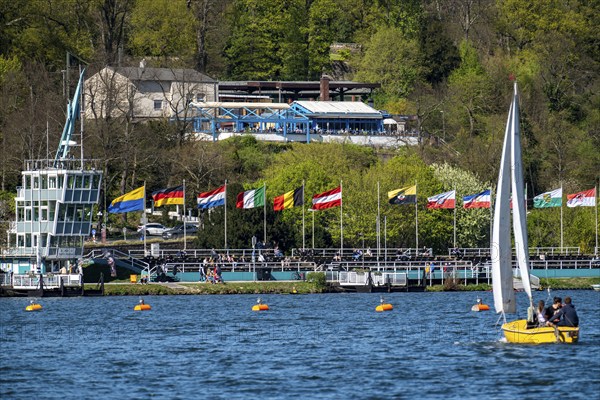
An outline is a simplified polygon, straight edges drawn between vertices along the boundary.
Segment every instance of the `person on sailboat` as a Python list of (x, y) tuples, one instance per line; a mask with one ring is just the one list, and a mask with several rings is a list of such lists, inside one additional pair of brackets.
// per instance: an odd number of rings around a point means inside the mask
[(550, 321), (554, 314), (555, 314), (559, 311), (562, 306), (562, 298), (558, 297), (554, 297), (553, 300), (553, 304), (552, 304), (547, 307), (546, 308), (544, 312), (545, 319), (546, 321)]
[(564, 300), (564, 304), (558, 313), (554, 314), (548, 323), (551, 326), (563, 326), (578, 327), (579, 319), (577, 313), (570, 297), (566, 296)]
[(539, 327), (547, 326), (546, 325), (547, 321), (545, 315), (545, 302), (542, 300), (540, 300), (536, 311), (536, 315), (538, 326)]

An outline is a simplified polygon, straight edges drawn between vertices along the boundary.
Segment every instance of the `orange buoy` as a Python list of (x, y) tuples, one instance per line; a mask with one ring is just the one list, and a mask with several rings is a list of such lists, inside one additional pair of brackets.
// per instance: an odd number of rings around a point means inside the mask
[(382, 303), (376, 307), (376, 311), (378, 312), (389, 311), (393, 310), (393, 308), (392, 304), (386, 303)]
[(134, 307), (134, 311), (146, 311), (151, 310), (151, 306), (147, 304), (145, 304), (144, 300), (141, 298), (140, 297), (139, 303)]
[(264, 304), (262, 303), (260, 298), (257, 299), (257, 304), (256, 304), (252, 307), (252, 311), (265, 311), (269, 310), (269, 306), (266, 304)]
[(40, 304), (34, 303), (29, 304), (31, 305), (26, 306), (25, 311), (38, 311), (42, 310), (42, 306)]
[(478, 302), (478, 303), (472, 306), (471, 310), (477, 312), (481, 311), (485, 311), (490, 310), (490, 307), (487, 305), (480, 302)]
[(376, 309), (377, 312), (389, 311), (393, 310), (393, 306), (391, 304), (387, 303), (384, 302), (384, 299), (381, 295), (380, 300), (380, 305), (377, 306)]

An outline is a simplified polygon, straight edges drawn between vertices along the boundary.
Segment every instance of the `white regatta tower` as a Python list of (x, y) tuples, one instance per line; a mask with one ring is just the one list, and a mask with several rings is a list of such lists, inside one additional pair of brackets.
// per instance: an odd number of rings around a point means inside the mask
[[(81, 101), (84, 71), (82, 71), (73, 100), (69, 103), (66, 122), (56, 155), (54, 159), (25, 160), (21, 186), (17, 188), (16, 205), (16, 218), (8, 233), (9, 242), (8, 247), (2, 254), (2, 270), (15, 274), (39, 274), (58, 273), (62, 267), (76, 264), (77, 259), (83, 257), (83, 243), (90, 235), (94, 213), (93, 206), (98, 203), (103, 171), (98, 169), (97, 160), (85, 160), (83, 156), (82, 137), (81, 130), (78, 136), (79, 143), (72, 141)], [(75, 158), (69, 154), (70, 146), (81, 146), (81, 158)]]

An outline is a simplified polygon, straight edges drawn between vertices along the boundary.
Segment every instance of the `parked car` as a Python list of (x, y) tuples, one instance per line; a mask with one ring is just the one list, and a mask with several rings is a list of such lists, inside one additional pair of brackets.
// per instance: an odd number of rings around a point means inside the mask
[[(183, 237), (184, 233), (184, 224), (175, 227), (171, 229), (165, 230), (162, 234), (163, 239), (174, 239), (179, 237)], [(198, 231), (198, 227), (193, 224), (185, 224), (185, 231), (186, 235), (196, 235)]]
[(142, 234), (144, 230), (148, 236), (161, 236), (165, 231), (170, 229), (159, 223), (148, 223), (145, 225), (141, 225), (137, 227), (137, 232), (141, 234)]

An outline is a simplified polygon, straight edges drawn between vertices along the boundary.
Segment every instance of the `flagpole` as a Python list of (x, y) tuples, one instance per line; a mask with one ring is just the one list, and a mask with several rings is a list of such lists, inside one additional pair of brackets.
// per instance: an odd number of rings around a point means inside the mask
[(340, 256), (343, 257), (343, 188), (342, 184), (343, 184), (342, 180), (340, 180), (340, 230), (340, 247), (341, 253), (340, 251)]
[(314, 251), (315, 245), (315, 236), (314, 232), (315, 224), (315, 210), (312, 210), (312, 248)]
[(263, 185), (263, 207), (264, 221), (263, 219), (264, 225), (263, 232), (264, 240), (265, 245), (266, 243), (267, 238), (266, 227), (266, 202), (266, 180)]
[(380, 236), (380, 185), (378, 180), (377, 183), (377, 217), (376, 221), (377, 249), (377, 262), (379, 262), (380, 250), (381, 245), (379, 244), (381, 243)]
[(596, 205), (596, 250), (595, 252), (597, 256), (598, 251), (598, 186), (594, 186), (594, 202)]
[(148, 223), (146, 212), (146, 203), (145, 205), (146, 199), (146, 181), (144, 181), (144, 192), (143, 211), (143, 215), (142, 217), (144, 229), (143, 230), (143, 237), (144, 253), (144, 257), (148, 256), (147, 255), (147, 244), (146, 240), (147, 232), (147, 221)]
[(303, 244), (302, 247), (304, 251), (306, 247), (305, 244), (305, 211), (304, 196), (305, 182), (303, 179), (302, 184), (302, 242)]
[(228, 247), (227, 242), (227, 180), (225, 180), (225, 185), (224, 183), (225, 188), (224, 193), (224, 247), (227, 251)]
[(561, 197), (560, 216), (560, 230), (561, 234), (560, 239), (560, 246), (561, 248), (560, 253), (562, 253), (564, 245), (563, 237), (564, 239), (563, 232), (563, 197), (562, 199), (563, 190), (562, 183), (561, 186)]
[(457, 210), (456, 203), (456, 188), (454, 188), (454, 195), (455, 199), (454, 210), (454, 230), (453, 243), (453, 247), (455, 248), (457, 247), (456, 238), (456, 230), (457, 226), (456, 221)]
[(184, 203), (182, 207), (183, 209), (183, 216), (184, 236), (184, 252), (187, 248), (187, 242), (186, 223), (186, 218), (185, 199), (185, 190), (186, 188), (185, 183), (185, 179), (183, 179), (183, 201)]
[(417, 182), (415, 182), (415, 224), (416, 234), (415, 249), (418, 254), (419, 243), (418, 226), (418, 194), (417, 190), (418, 190), (417, 186)]
[(387, 261), (387, 216), (384, 216), (384, 259), (386, 263)]

